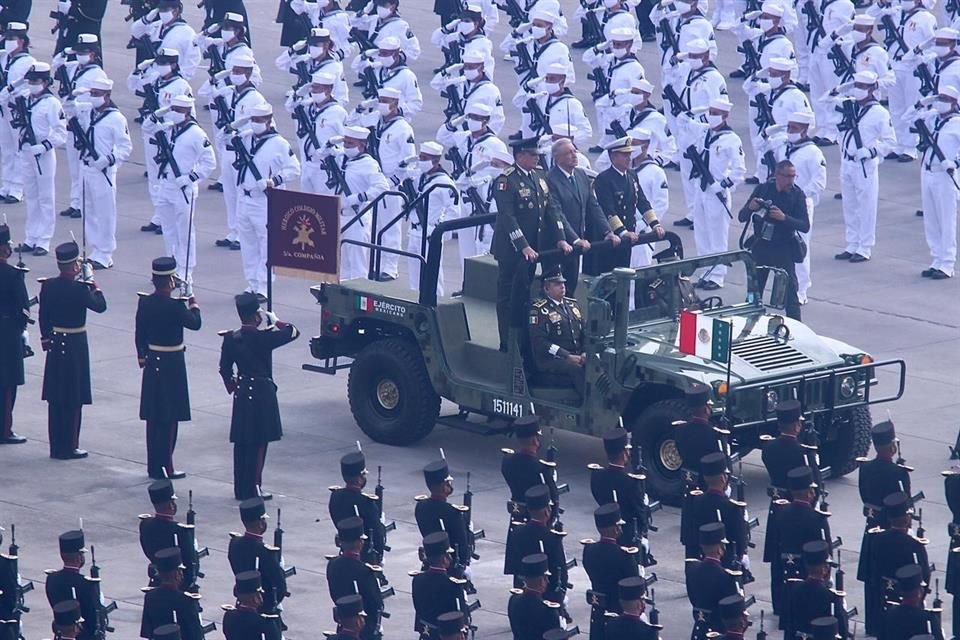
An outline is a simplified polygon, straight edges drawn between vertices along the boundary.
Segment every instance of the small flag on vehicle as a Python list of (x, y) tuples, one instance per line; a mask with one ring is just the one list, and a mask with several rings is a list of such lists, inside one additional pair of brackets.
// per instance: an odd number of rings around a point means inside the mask
[(732, 330), (732, 325), (730, 321), (706, 316), (698, 312), (682, 311), (680, 317), (680, 325), (678, 334), (679, 350), (684, 353), (719, 362), (727, 362), (731, 346)]

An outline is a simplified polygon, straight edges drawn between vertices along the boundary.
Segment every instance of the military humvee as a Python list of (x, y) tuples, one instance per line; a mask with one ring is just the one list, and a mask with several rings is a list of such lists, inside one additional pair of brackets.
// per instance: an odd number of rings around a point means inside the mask
[[(759, 446), (761, 436), (776, 432), (774, 406), (784, 398), (799, 398), (821, 444), (821, 464), (830, 466), (834, 477), (851, 472), (869, 449), (870, 405), (899, 399), (903, 392), (906, 365), (900, 360), (878, 362), (858, 348), (815, 334), (809, 327), (778, 314), (784, 303), (787, 275), (771, 268), (768, 304), (756, 286), (759, 269), (748, 252), (739, 251), (684, 260), (679, 237), (667, 233), (668, 248), (655, 255), (651, 267), (618, 270), (593, 278), (583, 277), (576, 293), (584, 316), (586, 363), (584, 397), (572, 387), (547, 385), (529, 375), (517, 347), (508, 353), (499, 352), (495, 306), (496, 264), (489, 256), (465, 260), (463, 296), (454, 298), (435, 295), (444, 233), (493, 221), (492, 215), (442, 223), (431, 238), (422, 267), (419, 294), (398, 283), (360, 279), (311, 287), (311, 293), (322, 306), (320, 334), (310, 340), (311, 355), (324, 364), (305, 364), (304, 369), (331, 374), (349, 367), (348, 396), (352, 413), (363, 432), (377, 442), (409, 446), (427, 435), (436, 423), (482, 431), (484, 424), (470, 416), (513, 419), (533, 411), (553, 427), (597, 435), (621, 422), (641, 448), (650, 493), (669, 503), (678, 501), (683, 492), (682, 461), (672, 436), (672, 423), (684, 417), (683, 389), (696, 382), (711, 386), (715, 417), (730, 429), (733, 448), (742, 455)], [(685, 310), (733, 323), (728, 362), (680, 352), (678, 340), (680, 313)], [(722, 296), (699, 297), (692, 286), (694, 273), (722, 265), (731, 268)], [(889, 370), (895, 389), (875, 398), (879, 370)], [(457, 413), (440, 417), (441, 398), (460, 407)], [(632, 308), (631, 287), (641, 289), (639, 306)], [(651, 243), (657, 239), (650, 233), (640, 239)]]

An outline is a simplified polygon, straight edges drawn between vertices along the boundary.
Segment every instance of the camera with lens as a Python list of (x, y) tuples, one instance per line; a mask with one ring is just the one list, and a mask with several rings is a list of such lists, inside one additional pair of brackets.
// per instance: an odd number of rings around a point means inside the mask
[(770, 200), (762, 200), (758, 211), (753, 214), (754, 222), (758, 229), (757, 234), (758, 238), (767, 241), (772, 241), (775, 227), (774, 223), (767, 218), (767, 213), (775, 204)]

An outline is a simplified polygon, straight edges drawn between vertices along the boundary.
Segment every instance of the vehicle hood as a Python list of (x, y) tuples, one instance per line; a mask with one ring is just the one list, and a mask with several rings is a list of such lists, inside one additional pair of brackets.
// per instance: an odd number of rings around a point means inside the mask
[[(802, 322), (761, 313), (728, 315), (720, 314), (705, 316), (732, 322), (731, 383), (736, 383), (783, 377), (844, 364), (841, 354), (859, 353), (856, 349), (839, 341), (819, 336)], [(700, 355), (685, 354), (679, 350), (679, 321), (665, 322), (632, 327), (629, 332), (628, 351), (643, 356), (644, 368), (658, 368), (677, 375), (700, 380), (705, 383), (726, 379), (726, 362), (710, 360), (710, 322), (705, 331), (697, 331), (697, 345), (705, 352)], [(786, 341), (771, 335), (771, 329), (781, 322), (789, 328), (789, 337)]]

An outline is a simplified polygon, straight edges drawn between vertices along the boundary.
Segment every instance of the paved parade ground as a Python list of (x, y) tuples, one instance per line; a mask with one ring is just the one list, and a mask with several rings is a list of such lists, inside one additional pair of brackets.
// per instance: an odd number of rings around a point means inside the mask
[[(111, 618), (117, 640), (138, 637), (146, 564), (137, 539), (137, 514), (149, 512), (143, 423), (138, 419), (140, 381), (133, 336), (137, 291), (150, 291), (150, 260), (163, 252), (162, 238), (138, 230), (150, 217), (139, 128), (132, 122), (139, 100), (126, 90), (125, 79), (133, 64), (124, 7), (111, 3), (103, 29), (105, 70), (116, 81), (115, 100), (130, 120), (135, 152), (118, 177), (118, 248), (113, 269), (96, 273), (109, 305), (105, 313), (88, 317), (95, 404), (85, 408), (80, 445), (91, 453), (86, 460), (58, 461), (47, 458), (47, 407), (40, 399), (43, 355), (27, 360), (28, 383), (19, 389), (14, 430), (30, 439), (27, 445), (0, 447), (0, 513), (5, 549), (14, 523), (21, 552), (20, 572), (38, 587), (28, 595), (23, 634), (31, 640), (49, 636), (52, 616), (43, 594), (44, 569), (58, 568), (57, 535), (83, 522), (87, 546), (95, 548), (105, 596), (120, 605)], [(414, 496), (425, 493), (421, 468), (445, 450), (460, 500), (468, 470), (475, 495), (475, 526), (486, 530), (473, 571), (482, 607), (473, 617), (481, 638), (510, 637), (506, 608), (510, 578), (502, 574), (508, 491), (499, 471), (501, 447), (511, 446), (507, 437), (484, 437), (439, 427), (414, 447), (393, 448), (372, 443), (357, 428), (346, 401), (346, 371), (333, 378), (300, 370), (309, 359), (308, 340), (318, 329), (319, 310), (308, 291), (311, 281), (280, 277), (274, 285), (274, 311), (302, 329), (302, 338), (275, 353), (274, 364), (284, 428), (284, 440), (269, 446), (263, 489), (272, 492), (270, 533), (282, 508), (286, 563), (297, 566), (284, 612), (289, 638), (306, 638), (334, 628), (325, 578), (326, 554), (335, 554), (334, 527), (327, 515), (328, 486), (340, 483), (338, 459), (360, 441), (369, 463), (371, 490), (381, 465), (387, 518), (397, 522), (384, 570), (398, 594), (386, 602), (385, 638), (414, 638), (409, 571), (418, 569), (419, 535), (413, 518)], [(803, 318), (815, 331), (856, 345), (880, 360), (902, 358), (907, 364), (906, 394), (897, 402), (874, 407), (874, 422), (892, 416), (907, 464), (914, 466), (913, 488), (927, 493), (921, 508), (937, 579), (946, 567), (948, 517), (940, 471), (950, 466), (949, 450), (960, 428), (960, 298), (955, 280), (931, 281), (918, 275), (929, 265), (919, 208), (919, 162), (882, 164), (877, 246), (869, 263), (852, 264), (831, 259), (844, 246), (840, 202), (831, 196), (840, 188), (837, 147), (828, 148), (828, 188), (816, 213), (812, 245), (814, 283)], [(188, 478), (175, 482), (182, 516), (190, 490), (198, 516), (198, 540), (212, 552), (202, 563), (204, 618), (220, 623), (222, 603), (232, 603), (233, 578), (226, 557), (228, 532), (242, 530), (232, 490), (232, 451), (228, 439), (231, 403), (218, 374), (219, 330), (239, 326), (232, 297), (244, 289), (239, 252), (213, 247), (225, 228), (222, 195), (201, 188), (196, 215), (198, 256), (194, 290), (203, 314), (203, 329), (186, 335), (193, 422), (182, 424), (175, 459)], [(689, 637), (692, 615), (684, 591), (678, 508), (655, 513), (656, 596), (665, 640)], [(579, 539), (595, 536), (586, 465), (604, 458), (600, 440), (561, 432), (559, 477), (573, 489), (563, 499), (567, 557), (581, 557)], [(273, 104), (281, 132), (293, 142), (295, 129), (282, 108), (289, 78), (274, 67), (280, 33), (274, 0), (247, 0), (254, 49), (265, 80), (261, 90)], [(437, 22), (430, 0), (402, 0), (401, 11), (419, 36), (425, 52), (415, 64), (426, 105), (413, 124), (419, 142), (434, 138), (444, 103), (428, 86), (431, 70), (442, 62), (441, 52), (428, 43)], [(854, 579), (863, 522), (855, 475), (829, 482), (832, 532), (842, 538), (849, 604), (863, 607), (862, 585)], [(760, 560), (766, 516), (766, 474), (756, 453), (743, 464), (751, 513), (762, 517), (752, 558), (755, 631), (761, 609), (769, 610), (769, 572)], [(571, 570), (570, 612), (585, 634), (589, 626), (586, 575), (580, 567)], [(53, 48), (46, 3), (34, 3), (32, 32), (34, 56), (48, 60)], [(34, 278), (56, 274), (53, 250), (47, 258), (26, 257), (30, 295), (39, 291)], [(730, 80), (734, 127), (747, 141), (745, 99), (740, 80)], [(670, 171), (671, 211), (661, 216), (668, 224), (680, 216), (683, 200), (678, 173)], [(496, 79), (508, 103), (517, 85), (508, 63), (498, 60)], [(720, 32), (720, 69), (727, 73), (735, 64), (733, 36)], [(3, 205), (16, 242), (21, 239), (25, 205)], [(58, 168), (57, 211), (67, 206), (68, 174), (62, 152)], [(654, 84), (659, 87), (656, 45), (646, 44), (640, 56)], [(80, 221), (58, 217), (54, 244), (68, 240), (71, 229), (80, 240)], [(455, 242), (448, 242), (445, 263), (448, 284), (460, 280)], [(591, 84), (577, 53), (577, 94), (588, 106)], [(571, 25), (568, 43), (580, 35), (572, 0), (562, 0)], [(509, 106), (503, 137), (518, 127), (520, 114)], [(199, 27), (200, 11), (187, 2), (187, 21)], [(695, 255), (692, 231), (682, 230), (688, 255)], [(503, 21), (490, 38), (498, 45), (506, 29)], [(738, 209), (749, 190), (742, 186), (733, 198)], [(38, 331), (32, 327), (32, 345), (40, 353)], [(196, 90), (205, 74), (199, 71), (192, 84)], [(943, 624), (949, 630), (949, 598)], [(731, 229), (731, 249), (740, 229)], [(457, 409), (445, 402), (443, 413)]]

